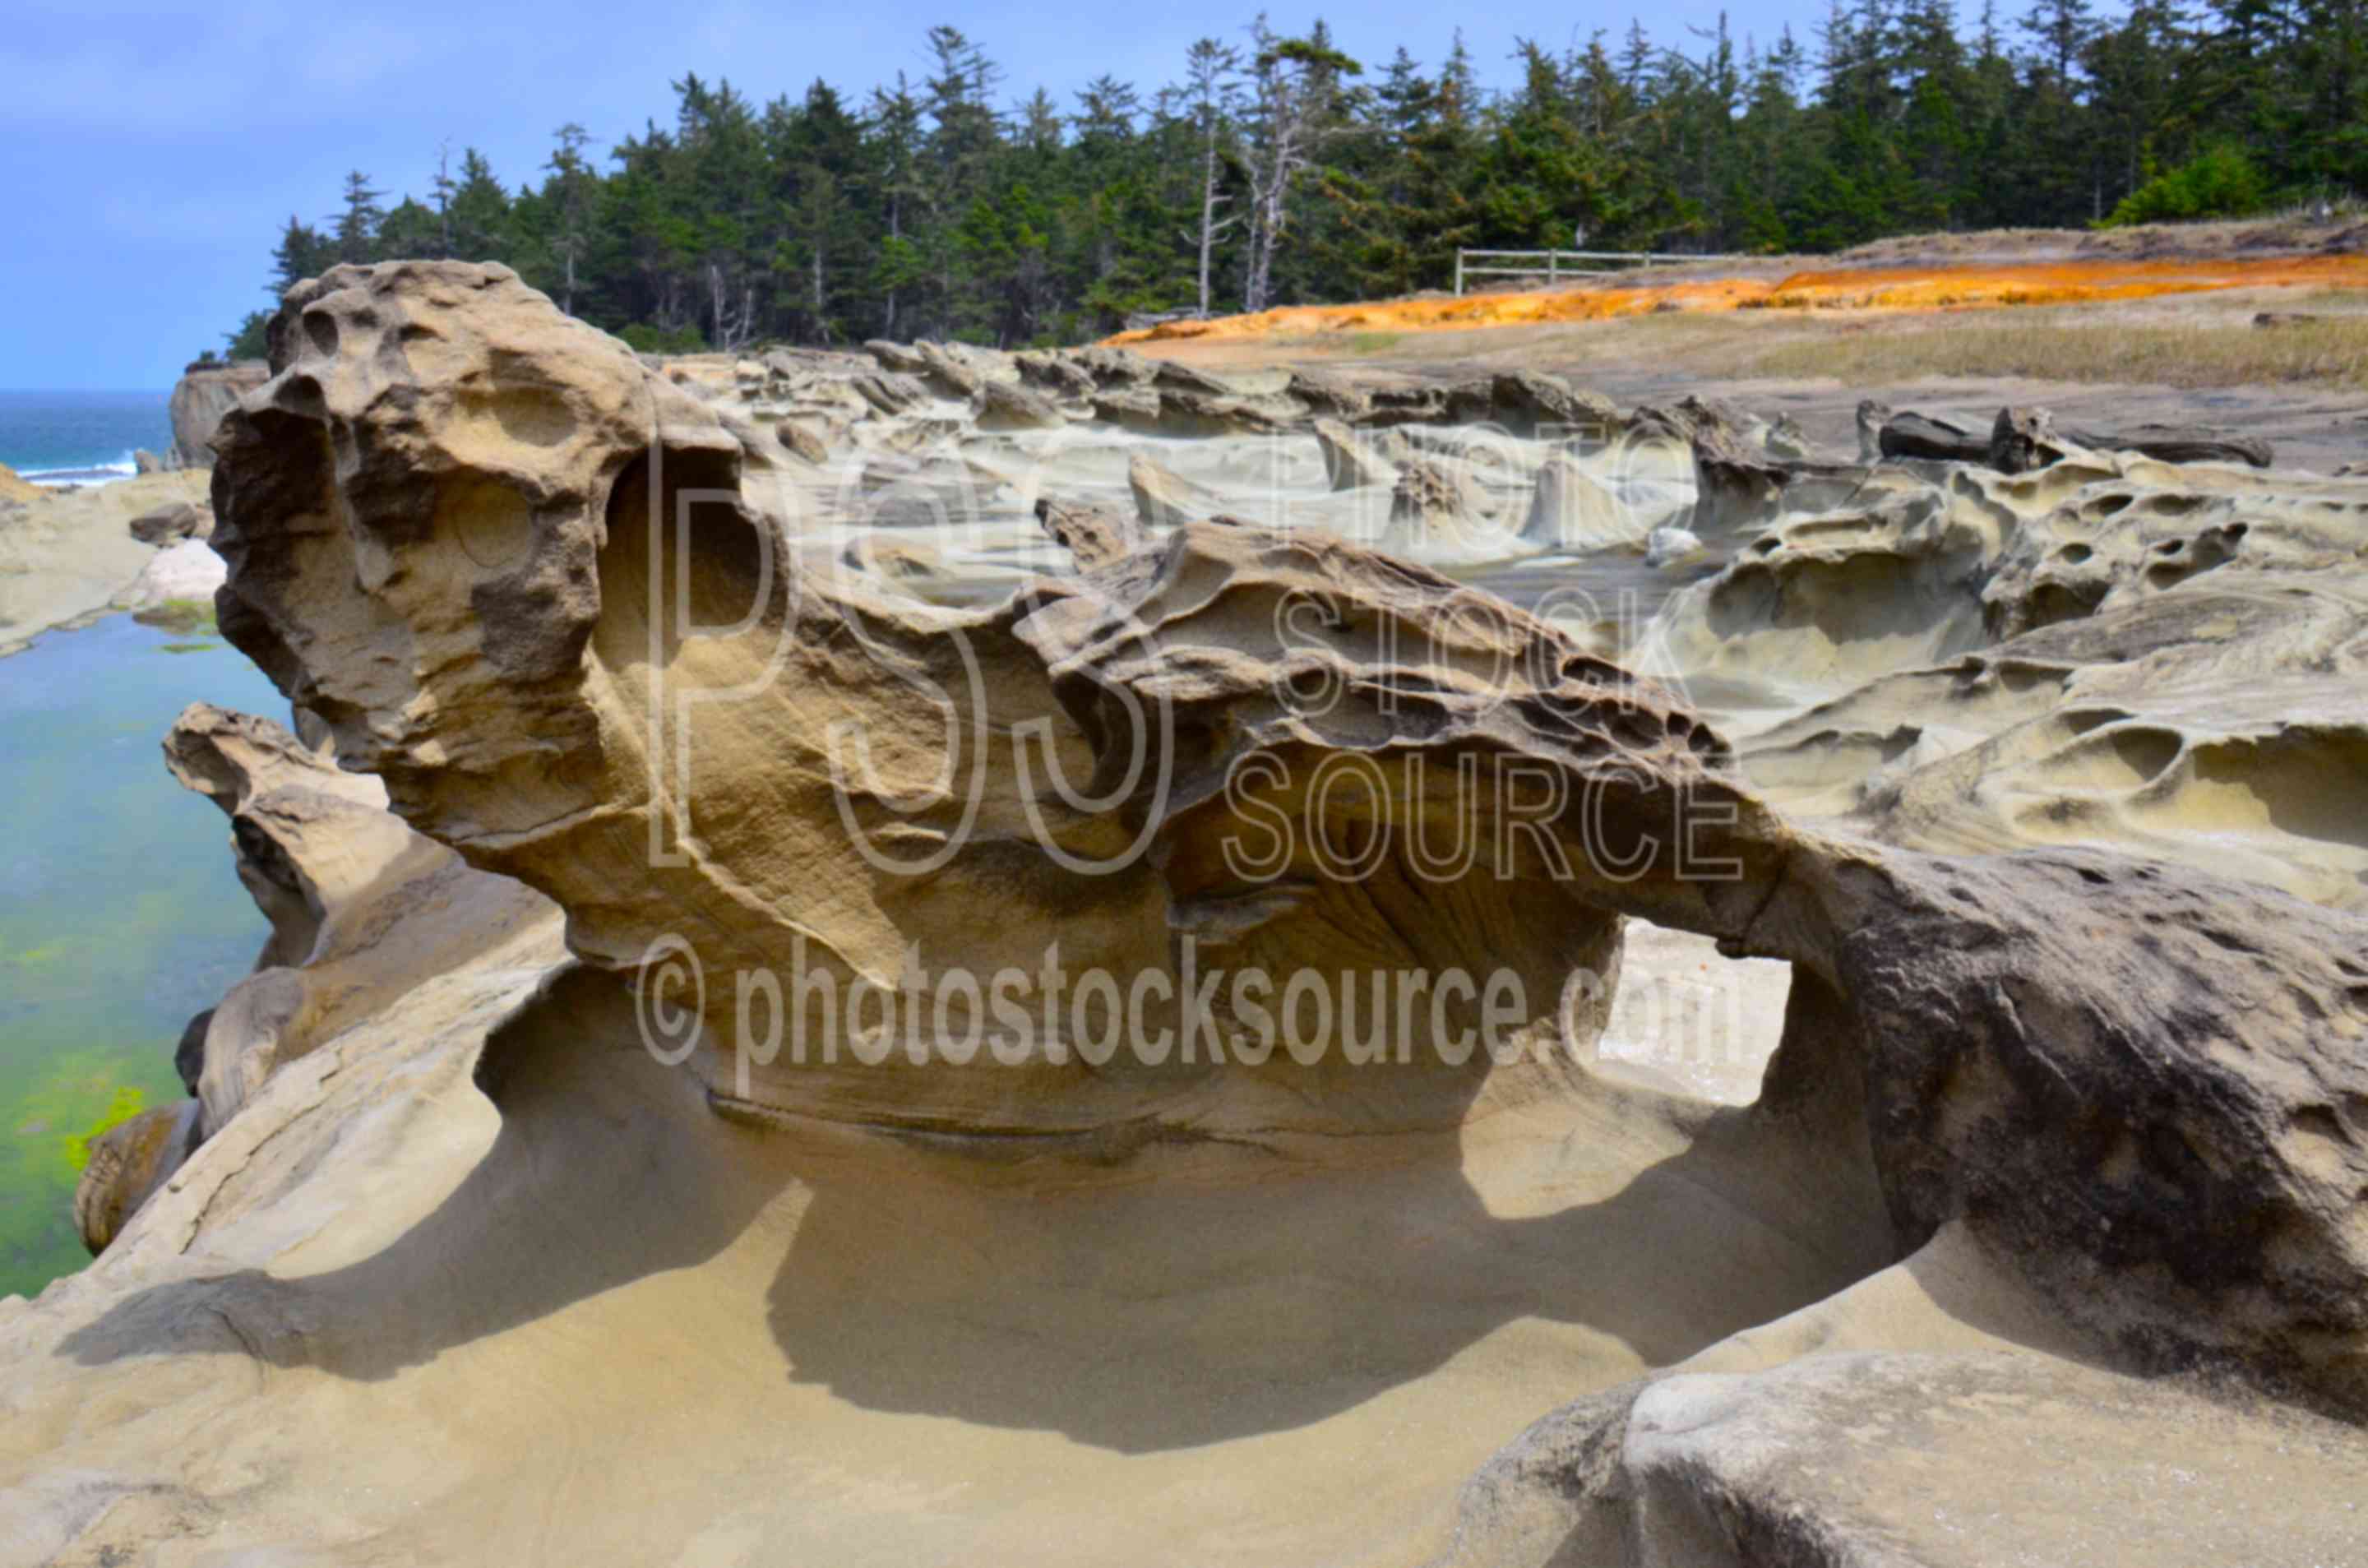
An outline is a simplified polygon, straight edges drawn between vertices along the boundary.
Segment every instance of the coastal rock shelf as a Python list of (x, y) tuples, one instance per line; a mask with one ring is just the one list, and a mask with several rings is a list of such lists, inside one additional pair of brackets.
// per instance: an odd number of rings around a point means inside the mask
[[(167, 743), (174, 772), (225, 810), (272, 942), (200, 1031), (195, 1124), (120, 1152), (87, 1188), (106, 1250), (37, 1301), (0, 1306), (0, 1510), (36, 1561), (1155, 1562), (1637, 1563), (2368, 1562), (2368, 942), (2357, 827), (2368, 616), (2357, 586), (2368, 485), (2070, 446), (2023, 473), (1941, 459), (1845, 462), (1713, 398), (1622, 412), (1547, 377), (1234, 383), (1106, 348), (1011, 358), (937, 346), (652, 365), (491, 266), (338, 267), (291, 290), (271, 329), (271, 372), (222, 423), (212, 488), (222, 629), (290, 699), (297, 728), (199, 709)], [(1716, 957), (1790, 968), (1755, 1099), (1716, 1105), (1608, 1048), (1620, 995)], [(1645, 625), (1573, 612), (1550, 588), (1601, 564), (1660, 591)], [(1049, 974), (1113, 978), (1016, 1018), (944, 978)], [(1684, 531), (1700, 565), (1649, 565), (1647, 541)], [(1271, 976), (1270, 1006), (1195, 974)]]

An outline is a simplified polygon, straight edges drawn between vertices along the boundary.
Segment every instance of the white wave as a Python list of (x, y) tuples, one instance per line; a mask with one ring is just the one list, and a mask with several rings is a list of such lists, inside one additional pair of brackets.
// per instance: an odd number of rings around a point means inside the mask
[(133, 454), (127, 450), (116, 461), (78, 466), (19, 470), (19, 477), (35, 485), (50, 488), (95, 485), (133, 476), (137, 472)]

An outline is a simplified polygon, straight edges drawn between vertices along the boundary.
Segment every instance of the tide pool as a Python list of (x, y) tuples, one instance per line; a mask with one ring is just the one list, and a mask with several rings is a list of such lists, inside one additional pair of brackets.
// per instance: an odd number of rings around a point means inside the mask
[(165, 1104), (183, 1095), (170, 1059), (184, 1025), (248, 971), (268, 930), (233, 871), (227, 820), (217, 807), (175, 784), (162, 762), (161, 740), (183, 707), (199, 699), (285, 721), (285, 703), (245, 657), (210, 631), (178, 632), (142, 625), (120, 614), (82, 630), (47, 634), (23, 653), (0, 659), (0, 791), (10, 808), (0, 845), (0, 1293), (30, 1293), (88, 1261), (69, 1216), (81, 1138), (131, 1107)]

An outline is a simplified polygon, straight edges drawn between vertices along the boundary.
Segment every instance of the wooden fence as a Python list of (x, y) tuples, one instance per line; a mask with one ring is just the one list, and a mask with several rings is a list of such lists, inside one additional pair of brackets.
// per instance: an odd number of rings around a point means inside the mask
[[(1686, 255), (1671, 253), (1560, 250), (1457, 250), (1455, 294), (1463, 295), (1467, 278), (1486, 276), (1543, 277), (1550, 286), (1563, 278), (1608, 276), (1622, 267), (1744, 260), (1733, 255)], [(1486, 262), (1516, 261), (1517, 265), (1472, 265), (1474, 259)]]

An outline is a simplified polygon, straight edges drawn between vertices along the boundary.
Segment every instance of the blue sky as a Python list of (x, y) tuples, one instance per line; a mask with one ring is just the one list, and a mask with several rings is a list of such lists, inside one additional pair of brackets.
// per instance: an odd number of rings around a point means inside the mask
[[(534, 176), (560, 123), (582, 121), (601, 149), (672, 105), (667, 83), (687, 69), (730, 79), (759, 101), (822, 76), (856, 97), (899, 69), (920, 74), (926, 28), (948, 20), (985, 44), (1015, 97), (1041, 83), (1060, 98), (1103, 71), (1147, 87), (1174, 77), (1187, 43), (1204, 34), (1236, 40), (1258, 8), (1111, 8), (1071, 0), (877, 0), (859, 5), (617, 6), (609, 0), (467, 5), (431, 0), (377, 14), (306, 0), (222, 0), (205, 6), (16, 0), (0, 41), (0, 388), (159, 389), (258, 302), (271, 244), (290, 211), (316, 221), (331, 211), (345, 171), (359, 167), (389, 192), (424, 192), (440, 142), (482, 147), (507, 185)], [(1559, 44), (1600, 27), (1624, 32), (1633, 10), (1581, 10), (1520, 0), (1474, 11), (1384, 0), (1349, 6), (1272, 5), (1271, 25), (1293, 32), (1323, 14), (1348, 51), (1376, 64), (1402, 41), (1429, 65), (1444, 53), (1459, 18), (1484, 77), (1500, 84), (1517, 36)], [(1806, 36), (1817, 1), (1748, 0), (1728, 6), (1736, 31), (1771, 35), (1786, 18)], [(1685, 28), (1716, 24), (1718, 0), (1664, 0), (1634, 8), (1662, 41), (1686, 41)]]

